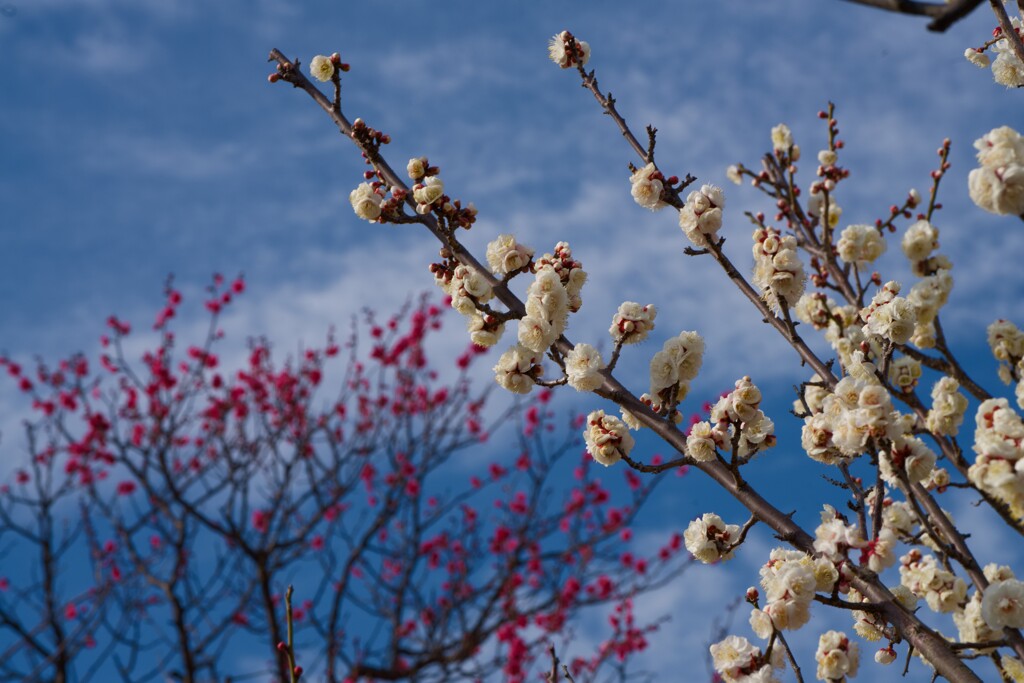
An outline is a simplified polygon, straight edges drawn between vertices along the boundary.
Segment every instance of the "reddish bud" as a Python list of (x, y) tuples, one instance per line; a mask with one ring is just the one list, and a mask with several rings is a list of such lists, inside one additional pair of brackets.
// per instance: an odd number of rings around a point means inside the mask
[(269, 83), (275, 83), (281, 79), (280, 73), (274, 72), (269, 74), (267, 78)]

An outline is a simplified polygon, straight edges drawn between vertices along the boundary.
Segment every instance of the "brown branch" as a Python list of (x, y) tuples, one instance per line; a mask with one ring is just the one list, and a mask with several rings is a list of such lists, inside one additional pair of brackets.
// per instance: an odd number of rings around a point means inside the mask
[(863, 5), (901, 14), (930, 17), (932, 21), (927, 25), (928, 31), (943, 32), (951, 26), (971, 13), (981, 4), (982, 0), (954, 0), (950, 2), (940, 3), (922, 2), (915, 0), (845, 0), (852, 3)]

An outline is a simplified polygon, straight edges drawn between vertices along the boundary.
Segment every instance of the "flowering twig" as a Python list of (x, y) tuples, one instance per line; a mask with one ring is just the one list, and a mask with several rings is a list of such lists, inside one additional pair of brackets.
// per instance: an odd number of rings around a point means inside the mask
[(1003, 4), (1002, 0), (989, 0), (991, 7), (997, 18), (1004, 38), (1008, 41), (1011, 48), (1017, 59), (1024, 63), (1024, 42), (1013, 26)]

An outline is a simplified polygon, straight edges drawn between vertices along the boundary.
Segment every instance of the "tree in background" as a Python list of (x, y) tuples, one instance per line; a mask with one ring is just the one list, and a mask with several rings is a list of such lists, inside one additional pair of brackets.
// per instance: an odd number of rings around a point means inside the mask
[[(284, 81), (307, 93), (359, 150), (369, 168), (349, 197), (356, 216), (374, 223), (420, 223), (441, 242), (441, 258), (429, 270), (467, 322), (473, 343), (496, 346), (513, 321), (516, 339), (493, 367), (498, 384), (517, 395), (562, 384), (597, 395), (619, 407), (621, 417), (595, 409), (587, 417), (582, 431), (592, 460), (654, 476), (686, 465), (698, 469), (750, 512), (749, 520), (733, 524), (710, 512), (689, 523), (684, 544), (695, 558), (708, 564), (730, 560), (753, 524), (765, 524), (784, 545), (772, 550), (760, 571), (760, 587), (747, 590), (751, 628), (762, 644), (731, 634), (709, 648), (720, 678), (738, 683), (775, 681), (777, 671), (789, 665), (798, 681), (808, 675), (785, 635), (808, 624), (814, 602), (845, 611), (858, 638), (874, 644), (876, 663), (891, 664), (900, 653), (917, 655), (937, 675), (953, 681), (1024, 680), (1024, 586), (1012, 569), (980, 558), (941, 504), (959, 496), (985, 506), (1004, 523), (1006, 535), (1024, 534), (1024, 423), (1006, 398), (995, 396), (967, 372), (945, 340), (940, 315), (953, 286), (951, 259), (938, 251), (938, 187), (948, 171), (949, 140), (942, 142), (927, 196), (910, 189), (872, 225), (842, 225), (840, 200), (850, 172), (841, 165), (843, 142), (833, 105), (818, 113), (826, 131), (809, 180), (799, 174), (802, 152), (785, 124), (771, 130), (772, 149), (753, 167), (735, 164), (727, 172), (735, 183), (749, 182), (768, 196), (770, 212), (747, 214), (752, 230), (753, 274), (725, 253), (726, 198), (723, 189), (664, 171), (655, 160), (656, 128), (638, 138), (587, 65), (591, 46), (564, 31), (552, 37), (548, 53), (557, 66), (575, 71), (639, 160), (622, 180), (637, 204), (656, 212), (670, 207), (682, 231), (686, 255), (715, 263), (764, 320), (796, 353), (794, 413), (803, 423), (801, 448), (810, 459), (828, 467), (836, 496), (821, 503), (821, 524), (806, 529), (767, 498), (778, 494), (745, 475), (750, 462), (777, 444), (773, 419), (761, 410), (761, 391), (746, 375), (712, 407), (709, 419), (681, 429), (682, 405), (703, 361), (704, 343), (697, 331), (682, 331), (651, 356), (649, 381), (620, 377), (614, 372), (625, 347), (643, 341), (656, 324), (656, 306), (624, 301), (610, 318), (611, 355), (606, 359), (594, 343), (572, 343), (566, 336), (569, 317), (580, 310), (587, 273), (564, 241), (542, 255), (508, 235), (496, 236), (479, 259), (458, 238), (476, 222), (476, 207), (458, 200), (426, 157), (409, 159), (404, 180), (383, 155), (390, 136), (342, 112), (341, 78), (350, 67), (336, 54), (311, 58), (307, 72), (330, 88), (326, 94), (306, 76), (298, 62), (273, 49), (271, 82)], [(979, 167), (970, 173), (971, 198), (986, 211), (1013, 216), (1024, 214), (1024, 137), (1004, 126), (977, 140)], [(819, 680), (842, 681), (858, 672), (860, 644), (845, 631), (822, 632), (814, 656)], [(1024, 408), (1024, 332), (1000, 319), (987, 330), (1003, 381), (1016, 385), (1016, 404)], [(916, 282), (907, 288), (871, 269), (896, 231)], [(666, 462), (634, 456), (634, 431), (648, 429), (677, 452)], [(960, 429), (972, 399), (976, 403), (974, 443), (963, 443)], [(831, 359), (814, 350), (804, 339), (805, 330), (821, 335), (831, 347)], [(958, 631), (954, 639), (939, 632), (944, 618)], [(1020, 41), (1015, 33), (1004, 40), (1016, 56)], [(514, 291), (515, 277), (528, 283)]]
[(245, 290), (244, 280), (217, 277), (208, 291), (209, 328), (200, 340), (182, 340), (173, 329), (183, 295), (170, 284), (153, 328), (156, 342), (144, 352), (127, 322), (109, 317), (98, 363), (79, 355), (52, 365), (39, 361), (30, 369), (6, 357), (0, 363), (32, 406), (21, 450), (7, 448), (17, 468), (0, 497), (0, 681), (235, 681), (312, 679), (332, 681), (525, 679), (536, 658), (572, 639), (587, 607), (610, 611), (610, 630), (593, 653), (578, 650), (568, 664), (578, 680), (629, 675), (629, 661), (656, 624), (633, 621), (632, 598), (677, 576), (688, 564), (678, 533), (659, 547), (631, 547), (632, 525), (655, 485), (630, 472), (613, 492), (576, 459), (582, 451), (576, 430), (562, 429), (545, 393), (501, 409), (488, 391), (473, 387), (466, 373), (483, 349), (471, 345), (450, 368), (435, 369), (427, 362), (426, 342), (441, 326), (444, 308), (423, 299), (384, 322), (369, 312), (342, 342), (333, 337), (283, 360), (266, 339), (251, 339), (246, 353), (233, 352), (222, 339), (221, 314)]

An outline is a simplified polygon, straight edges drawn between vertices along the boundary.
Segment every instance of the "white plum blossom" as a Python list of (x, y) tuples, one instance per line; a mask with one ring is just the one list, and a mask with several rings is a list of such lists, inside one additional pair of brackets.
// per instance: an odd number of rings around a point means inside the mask
[(656, 316), (656, 308), (650, 304), (643, 306), (634, 302), (625, 302), (620, 305), (613, 319), (609, 332), (614, 342), (618, 344), (634, 344), (643, 341), (654, 327), (654, 320)]
[(660, 173), (653, 163), (649, 163), (631, 175), (630, 179), (631, 187), (631, 194), (636, 203), (642, 207), (652, 210), (658, 210), (668, 206), (661, 198), (664, 185)]
[(571, 54), (568, 48), (568, 39), (573, 36), (567, 31), (563, 31), (550, 39), (548, 49), (549, 58), (563, 69), (573, 67), (578, 63), (583, 66), (588, 62), (591, 50), (588, 42), (575, 39), (576, 47), (575, 54)]
[(985, 54), (974, 48), (967, 48), (964, 53), (964, 57), (971, 63), (980, 68), (988, 67), (990, 63), (989, 57)]
[(827, 329), (833, 322), (831, 311), (837, 308), (836, 302), (821, 292), (808, 292), (801, 296), (794, 307), (794, 311), (798, 319), (813, 326), (817, 330)]
[(566, 291), (568, 312), (576, 312), (582, 307), (581, 292), (582, 288), (588, 276), (582, 267), (581, 263), (573, 258), (571, 248), (567, 242), (562, 241), (557, 243), (552, 253), (546, 253), (535, 260), (534, 267), (534, 272), (539, 273), (543, 270), (551, 270), (557, 274)]
[(843, 683), (847, 678), (856, 676), (859, 664), (859, 649), (857, 644), (850, 641), (845, 633), (831, 630), (820, 636), (817, 650), (815, 656), (817, 663), (816, 679), (833, 683)]
[(617, 417), (606, 415), (603, 410), (592, 411), (588, 416), (584, 436), (587, 450), (595, 461), (607, 467), (619, 461), (623, 455), (628, 455), (634, 445), (634, 439), (629, 433), (627, 425)]
[(813, 546), (816, 552), (834, 562), (840, 562), (845, 559), (848, 551), (852, 548), (862, 548), (867, 544), (860, 531), (856, 526), (847, 525), (832, 506), (826, 504), (821, 515), (821, 523), (815, 530), (815, 539)]
[(953, 612), (965, 601), (967, 586), (963, 579), (942, 568), (933, 555), (924, 555), (919, 551), (915, 549), (900, 558), (900, 571), (901, 584), (917, 596), (924, 599), (932, 610), (938, 612)]
[(897, 435), (892, 440), (892, 446), (890, 450), (879, 452), (879, 463), (880, 473), (883, 479), (892, 486), (898, 486), (901, 480), (896, 471), (903, 471), (911, 484), (925, 481), (934, 470), (937, 455), (919, 438), (909, 435)]
[(742, 184), (742, 180), (741, 167), (737, 165), (729, 165), (726, 170), (726, 178), (731, 182), (737, 185)]
[(771, 128), (771, 138), (773, 146), (773, 151), (787, 153), (793, 145), (793, 138), (790, 129), (786, 124), (781, 123)]
[(901, 241), (901, 248), (906, 257), (913, 263), (925, 260), (938, 248), (939, 231), (928, 220), (920, 219), (908, 227)]
[(376, 221), (380, 216), (382, 212), (381, 205), (385, 199), (369, 182), (364, 182), (351, 192), (349, 198), (354, 211), (357, 216), (365, 220), (372, 222)]
[(717, 231), (721, 228), (725, 201), (724, 193), (717, 186), (705, 184), (698, 190), (690, 192), (683, 207), (679, 213), (679, 225), (692, 243), (699, 247), (709, 247), (709, 238), (713, 242)]
[[(971, 198), (981, 208), (992, 213), (1016, 215), (1024, 214), (1024, 140), (1020, 134), (1006, 126), (991, 131), (974, 143), (981, 166), (971, 171), (968, 178), (968, 186)], [(995, 72), (996, 67), (1007, 53), (1002, 53), (992, 67)]]
[(696, 559), (705, 564), (732, 559), (734, 551), (733, 545), (739, 540), (740, 526), (732, 524), (727, 524), (715, 513), (706, 513), (701, 517), (691, 521), (684, 533), (684, 543), (686, 548)]
[[(658, 395), (665, 389), (678, 384), (680, 391), (688, 391), (688, 383), (696, 377), (702, 363), (704, 350), (704, 341), (697, 332), (686, 331), (665, 341), (662, 349), (653, 356), (650, 363), (650, 394)], [(682, 399), (682, 396), (667, 396), (669, 403)]]
[(789, 306), (796, 305), (804, 291), (806, 277), (801, 260), (798, 255), (796, 238), (791, 235), (783, 236), (773, 228), (757, 228), (753, 233), (753, 253), (755, 264), (753, 283), (759, 287), (767, 303), (775, 310), (779, 309), (781, 299)]
[(568, 384), (578, 391), (587, 392), (595, 390), (603, 383), (604, 379), (600, 372), (605, 366), (598, 350), (590, 344), (579, 343), (566, 355), (565, 362)]
[(717, 440), (721, 438), (721, 433), (713, 430), (711, 424), (705, 420), (693, 424), (686, 441), (687, 454), (694, 460), (698, 462), (707, 462), (715, 459)]
[(950, 377), (941, 377), (932, 388), (931, 396), (933, 401), (932, 406), (927, 415), (926, 423), (927, 429), (937, 435), (956, 436), (963, 421), (968, 404), (967, 398), (959, 392), (960, 385), (958, 381)]
[(974, 464), (968, 468), (968, 479), (975, 485), (1009, 505), (1012, 513), (1019, 518), (1024, 515), (1024, 425), (1005, 397), (983, 401), (977, 410), (974, 450), (977, 455)]
[(844, 261), (856, 265), (861, 268), (874, 261), (885, 252), (887, 245), (878, 228), (868, 225), (859, 224), (846, 227), (842, 232), (836, 246), (839, 257)]
[[(993, 51), (997, 56), (992, 65), (992, 69), (994, 80), (1001, 85), (1018, 88), (1024, 86), (1024, 65), (1014, 52), (1008, 39), (1004, 36), (993, 45)], [(1023, 23), (1019, 16), (1011, 16), (1010, 20), (1013, 27), (1019, 34)]]
[(319, 81), (324, 82), (331, 80), (335, 73), (335, 66), (329, 57), (322, 55), (317, 55), (310, 60), (309, 68), (311, 75)]
[(438, 176), (431, 176), (413, 186), (413, 197), (419, 206), (428, 208), (442, 197), (444, 192), (444, 183)]
[(418, 181), (426, 175), (427, 163), (426, 157), (420, 157), (418, 158), (411, 158), (407, 164), (407, 175), (414, 181)]
[(901, 356), (892, 360), (889, 369), (889, 378), (891, 383), (900, 391), (904, 393), (910, 393), (915, 389), (922, 375), (921, 363), (915, 359), (908, 356)]
[(504, 331), (504, 322), (494, 322), (490, 315), (486, 316), (478, 311), (473, 311), (470, 315), (467, 322), (467, 328), (470, 334), (470, 339), (475, 345), (488, 348), (496, 344), (500, 339)]
[(526, 316), (519, 321), (519, 342), (525, 346), (538, 352), (542, 352), (553, 344), (564, 331), (568, 315), (568, 295), (559, 275), (551, 268), (543, 268), (537, 272), (527, 292), (526, 301)]
[(486, 259), (491, 270), (496, 275), (503, 276), (524, 269), (529, 263), (535, 251), (526, 245), (518, 243), (512, 234), (502, 234), (488, 244), (486, 251)]
[(713, 426), (714, 438), (720, 449), (731, 450), (735, 433), (739, 429), (738, 455), (746, 459), (760, 451), (775, 446), (774, 423), (760, 409), (761, 393), (750, 377), (746, 376), (735, 382), (735, 389), (721, 398), (712, 408), (710, 415), (710, 421)]
[(1015, 324), (1009, 321), (1000, 319), (989, 325), (987, 329), (987, 340), (995, 359), (1001, 362), (998, 374), (1005, 384), (1013, 382), (1012, 369), (1024, 356), (1024, 335)]
[(514, 393), (521, 394), (528, 394), (534, 386), (534, 378), (540, 376), (541, 355), (521, 345), (517, 345), (504, 352), (493, 369), (497, 383), (504, 388)]
[[(982, 599), (979, 593), (975, 592), (964, 608), (953, 613), (953, 620), (959, 631), (959, 641), (964, 642), (981, 642), (995, 640), (1000, 637), (1000, 629), (991, 627), (986, 623), (982, 613)], [(987, 653), (993, 651), (990, 647), (978, 651), (982, 653)]]
[(1016, 629), (1024, 627), (1024, 582), (1012, 579), (991, 583), (984, 592), (981, 603), (981, 614), (984, 621), (991, 629), (998, 630), (1007, 627)]
[(905, 344), (913, 334), (917, 318), (917, 308), (906, 299), (896, 295), (900, 292), (900, 284), (890, 280), (875, 296), (869, 306), (862, 309), (860, 315), (866, 322), (863, 329), (865, 335), (876, 335), (897, 344)]
[(471, 315), (477, 310), (475, 302), (484, 303), (493, 298), (493, 289), (485, 276), (473, 267), (460, 264), (455, 268), (447, 291), (451, 297), (451, 306), (460, 313), (464, 315)]
[(710, 646), (710, 651), (715, 669), (725, 683), (779, 683), (772, 670), (783, 667), (782, 648), (774, 648), (770, 662), (758, 648), (750, 644), (746, 638), (730, 635), (723, 640)]

